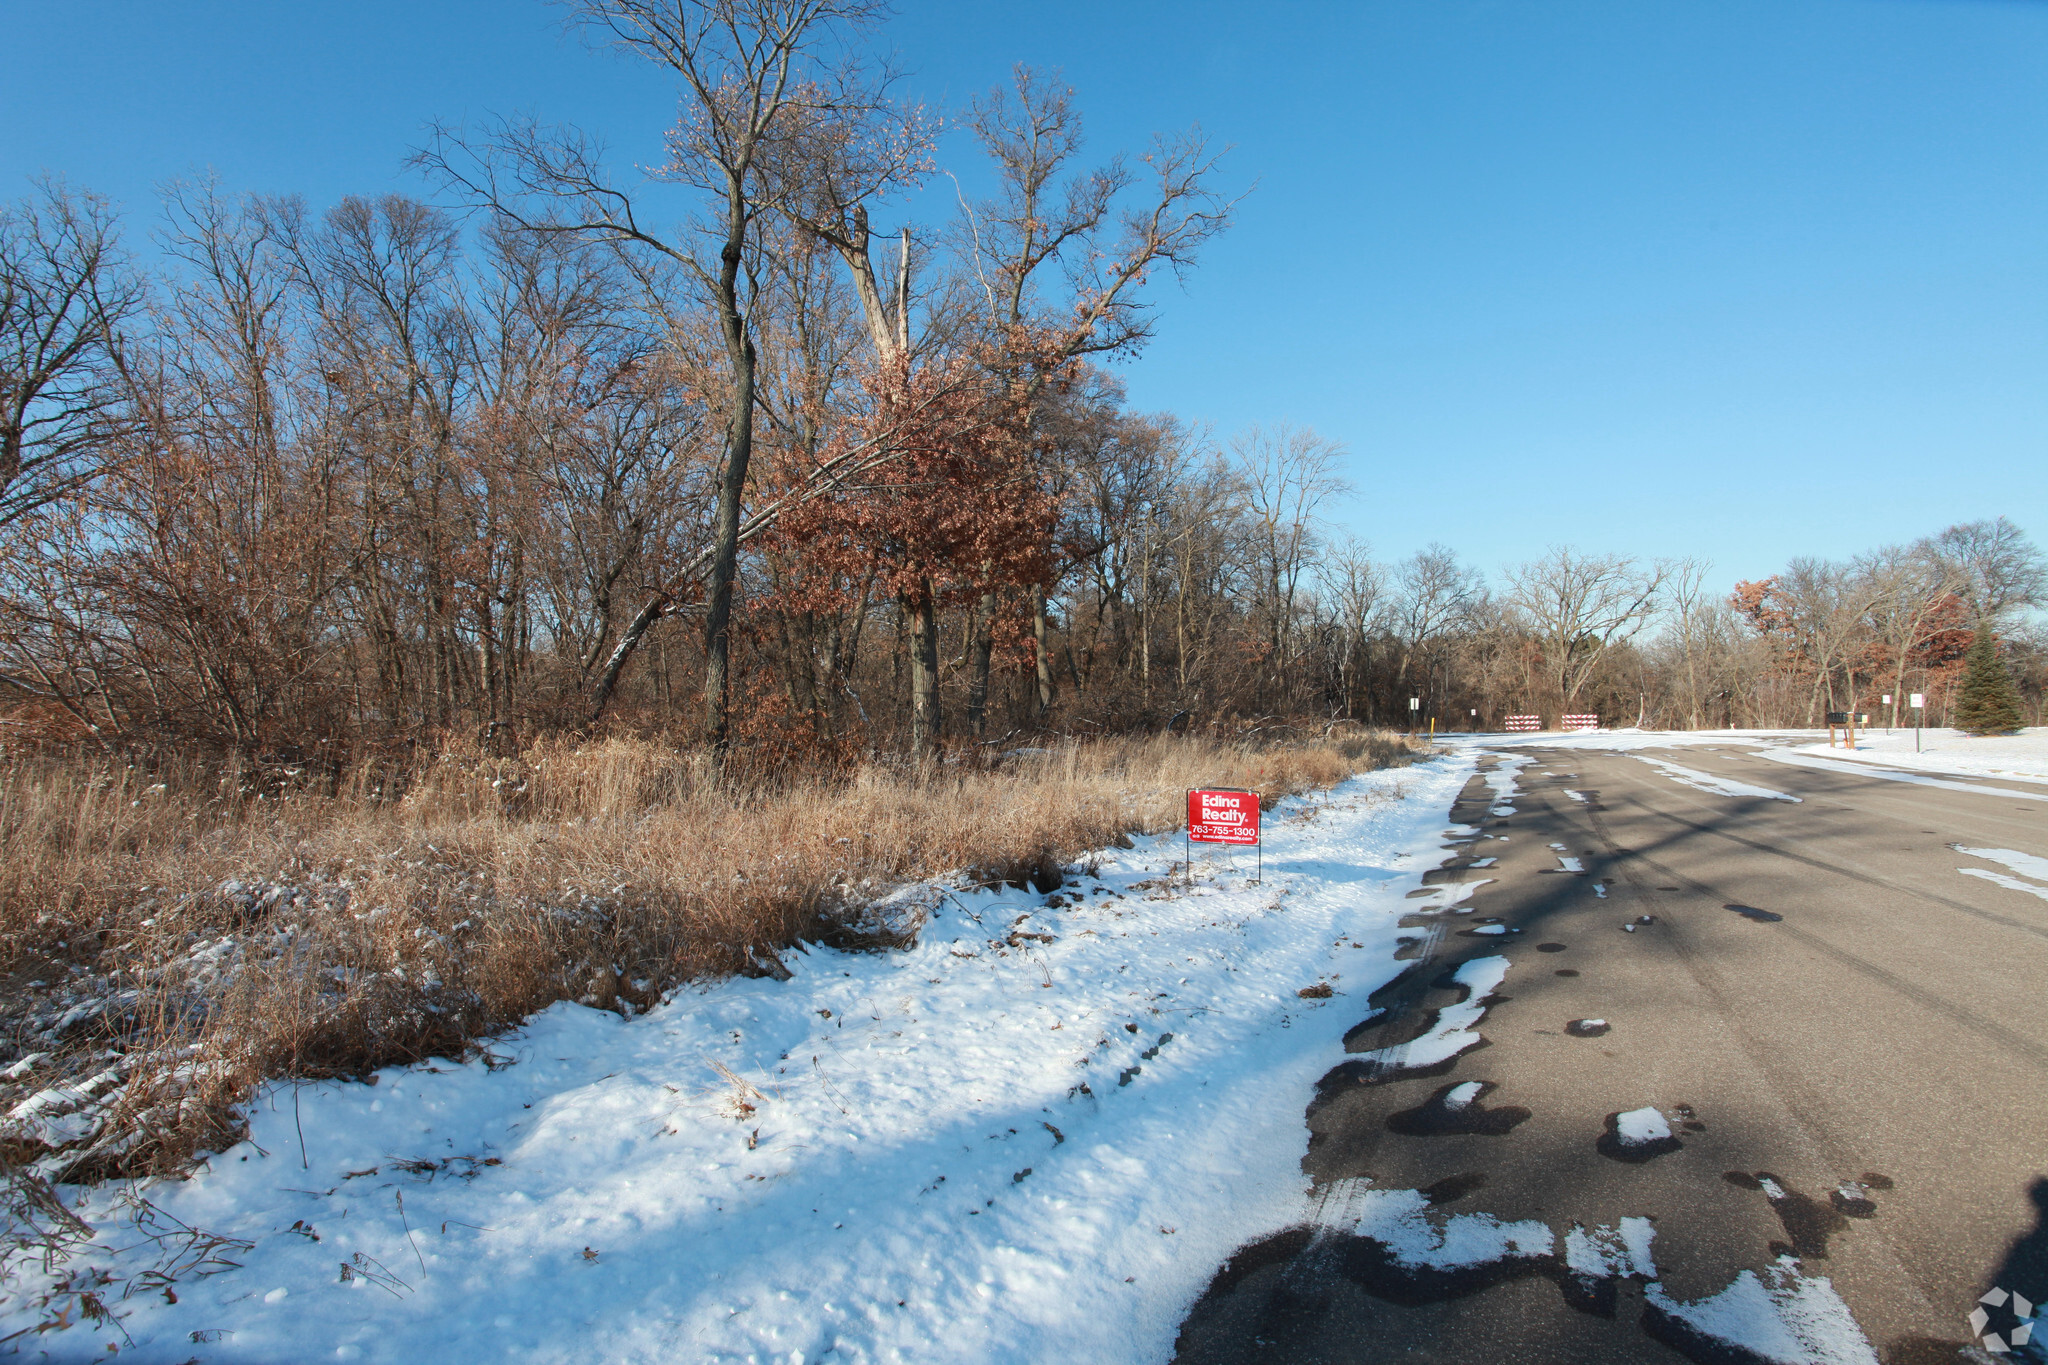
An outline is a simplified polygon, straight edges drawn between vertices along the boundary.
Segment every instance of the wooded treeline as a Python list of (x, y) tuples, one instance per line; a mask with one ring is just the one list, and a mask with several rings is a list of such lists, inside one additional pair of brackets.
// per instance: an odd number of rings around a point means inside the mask
[(1723, 599), (1705, 567), (1559, 550), (1492, 585), (1441, 547), (1388, 566), (1328, 534), (1346, 452), (1310, 430), (1279, 424), (1218, 442), (1170, 415), (1131, 412), (1112, 368), (1150, 338), (1149, 294), (1230, 222), (1213, 151), (1198, 133), (1160, 139), (1142, 158), (1086, 159), (1073, 92), (1028, 69), (959, 114), (994, 192), (942, 224), (878, 224), (936, 172), (939, 120), (895, 98), (886, 66), (844, 57), (876, 16), (865, 0), (592, 0), (585, 26), (674, 75), (682, 107), (657, 174), (697, 208), (674, 232), (652, 227), (645, 189), (618, 188), (591, 136), (522, 120), (436, 136), (414, 158), (436, 187), (431, 197), (349, 198), (317, 216), (292, 197), (236, 196), (209, 182), (171, 188), (153, 230), (158, 264), (137, 266), (112, 206), (53, 180), (0, 215), (0, 697), (18, 734), (118, 747), (181, 742), (326, 769), (453, 744), (506, 751), (536, 736), (608, 726), (687, 734), (762, 764), (987, 744), (1030, 732), (1355, 720), (1491, 728), (1512, 712), (1598, 711), (1609, 723), (1785, 725), (1923, 689), (1940, 709), (1973, 630), (2002, 631), (2034, 720), (2042, 707), (2041, 647), (2018, 626), (2044, 595), (2040, 555), (2003, 519), (1837, 565), (1802, 560)]

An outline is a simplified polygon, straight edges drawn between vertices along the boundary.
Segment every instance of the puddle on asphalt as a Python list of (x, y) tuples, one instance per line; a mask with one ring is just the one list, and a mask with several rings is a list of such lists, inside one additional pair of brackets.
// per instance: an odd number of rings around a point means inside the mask
[(1486, 1185), (1488, 1177), (1485, 1172), (1467, 1172), (1451, 1175), (1418, 1190), (1432, 1206), (1440, 1206), (1460, 1200)]
[[(1789, 1240), (1789, 1245), (1773, 1243), (1774, 1250), (1780, 1246), (1803, 1259), (1827, 1259), (1829, 1239), (1833, 1234), (1847, 1229), (1848, 1222), (1843, 1210), (1814, 1199), (1767, 1171), (1755, 1172), (1728, 1171), (1722, 1177), (1729, 1183), (1743, 1188), (1761, 1191), (1769, 1201)], [(1875, 1216), (1874, 1203), (1870, 1214), (1857, 1216)]]
[(1779, 914), (1748, 905), (1729, 903), (1724, 905), (1725, 909), (1757, 922), (1781, 922), (1784, 917)]
[(1390, 1114), (1384, 1122), (1388, 1130), (1404, 1136), (1440, 1136), (1457, 1135), (1504, 1136), (1531, 1117), (1531, 1111), (1517, 1105), (1489, 1109), (1479, 1103), (1480, 1097), (1494, 1086), (1489, 1083), (1473, 1081), (1441, 1087), (1422, 1105)]

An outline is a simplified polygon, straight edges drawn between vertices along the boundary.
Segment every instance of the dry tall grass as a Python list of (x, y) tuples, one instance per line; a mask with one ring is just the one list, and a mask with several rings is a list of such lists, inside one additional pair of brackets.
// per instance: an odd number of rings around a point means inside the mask
[(949, 874), (1056, 885), (1059, 865), (1126, 832), (1177, 829), (1187, 786), (1253, 787), (1272, 799), (1402, 759), (1409, 742), (1378, 735), (1262, 748), (1190, 738), (1108, 739), (1015, 753), (990, 769), (871, 767), (852, 776), (734, 785), (716, 780), (701, 756), (642, 741), (538, 745), (515, 760), (447, 755), (394, 797), (390, 781), (359, 773), (328, 795), (234, 771), (203, 776), (22, 758), (0, 765), (0, 966), (9, 984), (0, 1015), (0, 1158), (60, 1179), (170, 1167), (233, 1136), (233, 1106), (264, 1076), (348, 1074), (461, 1049), (562, 998), (633, 1012), (679, 982), (709, 975), (777, 970), (776, 951), (800, 939), (847, 939), (864, 905), (892, 884)]

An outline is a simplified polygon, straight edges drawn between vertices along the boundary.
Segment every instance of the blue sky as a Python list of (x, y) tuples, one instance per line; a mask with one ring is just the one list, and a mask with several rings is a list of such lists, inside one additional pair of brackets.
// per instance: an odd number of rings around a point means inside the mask
[[(1004, 79), (1013, 61), (1063, 69), (1101, 154), (1195, 122), (1230, 144), (1229, 182), (1255, 189), (1185, 289), (1164, 291), (1159, 340), (1127, 373), (1133, 402), (1232, 429), (1284, 417), (1348, 445), (1356, 494), (1338, 516), (1388, 558), (1440, 539), (1489, 570), (1555, 544), (1713, 559), (1723, 581), (1765, 574), (1795, 554), (1842, 555), (2000, 512), (2048, 540), (2048, 6), (2023, 0), (1444, 0), (1338, 4), (905, 3), (887, 31), (917, 96), (952, 105)], [(279, 3), (0, 0), (14, 55), (0, 99), (0, 194), (46, 167), (121, 201), (146, 228), (157, 182), (213, 168), (229, 189), (303, 192), (317, 207), (349, 192), (426, 191), (399, 163), (427, 122), (519, 109), (603, 131), (624, 160), (650, 161), (673, 104), (656, 71), (584, 47), (553, 8), (529, 0)], [(954, 142), (947, 156), (966, 172), (972, 149)]]

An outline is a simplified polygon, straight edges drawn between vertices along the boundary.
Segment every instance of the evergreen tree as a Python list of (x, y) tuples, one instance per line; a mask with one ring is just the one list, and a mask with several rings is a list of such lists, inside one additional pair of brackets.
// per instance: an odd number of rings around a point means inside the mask
[(1954, 716), (1956, 728), (1977, 736), (2014, 733), (2022, 727), (2023, 719), (2016, 690), (1998, 654), (1994, 637), (1988, 628), (1979, 626), (1966, 655), (1966, 670)]

